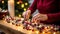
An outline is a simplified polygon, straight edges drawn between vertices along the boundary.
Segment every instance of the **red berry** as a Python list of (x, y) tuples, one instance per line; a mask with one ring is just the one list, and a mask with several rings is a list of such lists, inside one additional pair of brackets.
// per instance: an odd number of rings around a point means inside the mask
[(21, 19), (17, 20), (20, 21), (21, 21)]
[(31, 30), (34, 31), (34, 30), (35, 29)]

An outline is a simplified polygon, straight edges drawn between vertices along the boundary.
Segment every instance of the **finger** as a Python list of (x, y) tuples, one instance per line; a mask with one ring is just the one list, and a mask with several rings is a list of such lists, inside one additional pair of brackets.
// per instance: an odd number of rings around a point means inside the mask
[(27, 16), (28, 17), (26, 12), (25, 17), (26, 21), (27, 20)]
[(22, 14), (24, 18), (25, 21), (27, 17), (26, 16), (26, 12), (22, 12), (24, 13)]
[(22, 16), (25, 17), (25, 12), (23, 12)]
[(37, 23), (40, 23), (40, 18), (36, 19), (37, 21)]
[(35, 21), (35, 19), (33, 17), (32, 20), (33, 24)]
[(35, 20), (40, 17), (40, 14), (36, 14), (33, 18)]
[(34, 22), (32, 18), (31, 22), (33, 23)]
[(37, 17), (33, 17), (32, 20), (34, 23)]
[(33, 16), (34, 17), (41, 15), (40, 14), (39, 13)]
[(36, 18), (35, 22), (38, 23), (40, 23), (40, 18)]
[(29, 18), (29, 14), (26, 12), (25, 18), (28, 20)]
[(32, 18), (31, 22), (34, 22), (34, 19)]
[(39, 19), (39, 16), (34, 17), (32, 18), (34, 22), (38, 20), (36, 19)]
[(36, 17), (33, 17), (32, 20), (32, 22), (35, 22), (36, 21)]
[(34, 15), (32, 19), (32, 23), (33, 21), (34, 23), (39, 16), (39, 12), (38, 14)]

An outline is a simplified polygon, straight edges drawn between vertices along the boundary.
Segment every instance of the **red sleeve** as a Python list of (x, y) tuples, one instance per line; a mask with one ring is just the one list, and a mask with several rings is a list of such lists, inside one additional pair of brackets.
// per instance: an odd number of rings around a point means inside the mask
[(60, 21), (60, 12), (53, 14), (47, 14), (48, 18), (47, 22), (50, 23), (51, 23), (55, 22)]
[(59, 11), (56, 13), (51, 14), (47, 14), (48, 18), (49, 19), (45, 22), (49, 23), (58, 22), (60, 22), (60, 1), (58, 7), (59, 7)]
[(34, 0), (34, 1), (30, 7), (29, 6), (29, 10), (31, 10), (31, 13), (34, 13), (37, 7), (37, 0)]
[(47, 14), (48, 18), (49, 19), (45, 21), (41, 21), (41, 23), (50, 23), (51, 24), (60, 22), (60, 12), (52, 14)]

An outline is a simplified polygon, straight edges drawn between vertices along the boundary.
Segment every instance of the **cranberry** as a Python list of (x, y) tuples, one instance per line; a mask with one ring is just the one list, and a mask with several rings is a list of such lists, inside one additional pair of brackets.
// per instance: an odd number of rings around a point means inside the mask
[(14, 25), (15, 25), (15, 23), (11, 23)]
[(29, 30), (29, 27), (26, 27), (27, 30)]
[(19, 21), (21, 21), (21, 19), (16, 20)]
[(9, 23), (11, 22), (7, 20), (7, 23)]
[(34, 31), (34, 30), (35, 29), (31, 30)]
[(16, 26), (20, 26), (20, 24), (16, 24)]
[(23, 29), (26, 29), (26, 27), (23, 27)]

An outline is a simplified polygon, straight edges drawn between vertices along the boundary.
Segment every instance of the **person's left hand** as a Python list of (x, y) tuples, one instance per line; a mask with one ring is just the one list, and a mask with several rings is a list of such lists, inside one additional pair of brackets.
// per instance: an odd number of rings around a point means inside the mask
[(36, 22), (45, 21), (49, 18), (48, 17), (46, 14), (42, 14), (38, 13), (32, 17), (32, 22)]

